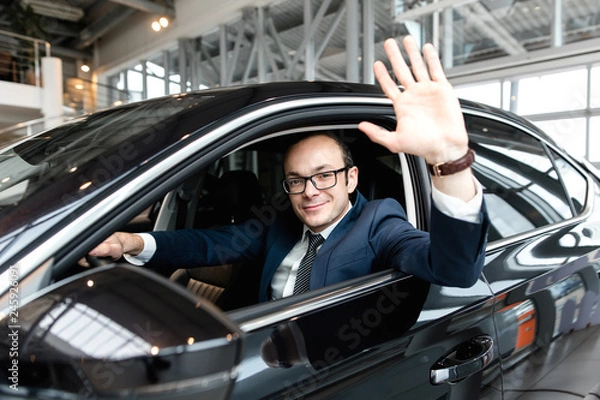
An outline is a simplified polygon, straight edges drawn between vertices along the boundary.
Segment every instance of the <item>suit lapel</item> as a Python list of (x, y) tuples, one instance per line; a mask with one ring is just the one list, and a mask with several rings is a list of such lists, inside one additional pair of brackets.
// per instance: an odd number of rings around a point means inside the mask
[(330, 254), (339, 242), (345, 237), (347, 233), (354, 225), (361, 212), (366, 200), (360, 193), (357, 193), (356, 200), (352, 208), (344, 218), (340, 222), (331, 233), (317, 254), (312, 266), (311, 275), (310, 288), (313, 289), (325, 286), (328, 271), (330, 267), (328, 264)]
[(288, 216), (279, 219), (274, 223), (267, 239), (265, 251), (265, 258), (260, 287), (259, 298), (260, 301), (265, 301), (269, 299), (270, 285), (271, 281), (276, 270), (284, 259), (301, 237), (302, 233), (302, 225), (293, 214), (292, 217)]

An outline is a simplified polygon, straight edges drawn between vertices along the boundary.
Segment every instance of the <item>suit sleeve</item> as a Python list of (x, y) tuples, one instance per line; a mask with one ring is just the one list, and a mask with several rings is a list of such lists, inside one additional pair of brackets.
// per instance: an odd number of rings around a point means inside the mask
[(394, 267), (406, 273), (439, 285), (463, 287), (470, 287), (477, 281), (483, 267), (484, 261), (488, 219), (484, 204), (482, 205), (480, 223), (467, 222), (447, 216), (432, 205), (431, 228), (429, 233), (415, 229), (408, 222), (402, 208), (396, 201), (387, 199), (377, 205), (376, 215), (370, 236), (370, 243), (377, 255), (377, 264)]
[(204, 266), (220, 265), (248, 260), (256, 260), (262, 253), (267, 227), (258, 220), (252, 219), (243, 224), (227, 226), (215, 229), (195, 229), (154, 232), (150, 234), (156, 239), (157, 250), (146, 266), (163, 274), (167, 275), (179, 268), (192, 268)]

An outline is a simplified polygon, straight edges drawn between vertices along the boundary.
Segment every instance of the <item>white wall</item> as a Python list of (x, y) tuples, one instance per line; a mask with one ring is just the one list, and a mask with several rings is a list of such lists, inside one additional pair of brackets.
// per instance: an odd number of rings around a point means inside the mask
[(7, 106), (28, 108), (37, 110), (41, 110), (42, 103), (41, 99), (42, 95), (41, 88), (35, 86), (4, 81), (0, 81), (0, 106)]
[(175, 46), (178, 38), (192, 38), (211, 30), (221, 24), (230, 22), (240, 17), (243, 8), (262, 6), (275, 2), (277, 0), (175, 0), (176, 18), (172, 20), (168, 28), (160, 32), (154, 32), (149, 25), (157, 16), (144, 13), (136, 13), (136, 20), (102, 38), (96, 46), (96, 72), (103, 74), (113, 74), (125, 67), (132, 66), (158, 52)]

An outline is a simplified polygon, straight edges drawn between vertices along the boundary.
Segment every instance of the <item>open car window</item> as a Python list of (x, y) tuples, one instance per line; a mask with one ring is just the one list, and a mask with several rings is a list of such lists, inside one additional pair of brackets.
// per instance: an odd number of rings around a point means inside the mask
[[(392, 197), (406, 207), (405, 183), (408, 179), (403, 174), (401, 157), (372, 142), (354, 127), (316, 127), (302, 129), (302, 133), (290, 132), (281, 132), (233, 151), (198, 171), (172, 191), (166, 195), (158, 210), (150, 206), (130, 223), (126, 230), (133, 231), (153, 220), (155, 230), (192, 229), (207, 229), (228, 225), (243, 223), (251, 218), (262, 220), (270, 218), (277, 212), (283, 211), (290, 206), (281, 183), (283, 179), (283, 162), (285, 149), (307, 131), (328, 131), (338, 135), (348, 144), (359, 171), (359, 182), (358, 191), (369, 200)], [(169, 278), (185, 287), (196, 295), (209, 300), (225, 310), (231, 310), (257, 303), (256, 295), (262, 266), (255, 263), (244, 263), (220, 265), (178, 270)]]

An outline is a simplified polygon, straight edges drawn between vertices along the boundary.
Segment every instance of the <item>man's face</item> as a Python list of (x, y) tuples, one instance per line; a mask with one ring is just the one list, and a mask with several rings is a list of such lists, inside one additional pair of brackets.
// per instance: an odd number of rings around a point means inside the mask
[[(298, 194), (290, 194), (289, 198), (294, 211), (300, 220), (314, 232), (320, 232), (335, 222), (339, 220), (349, 207), (349, 196), (356, 188), (358, 176), (358, 170), (355, 166), (347, 171), (347, 180), (345, 171), (337, 173), (337, 183), (334, 187), (320, 191), (307, 179), (304, 193)], [(336, 142), (327, 136), (313, 136), (298, 143), (290, 149), (284, 162), (284, 168), (285, 178), (306, 177), (321, 172), (335, 170), (345, 167), (342, 151)]]

